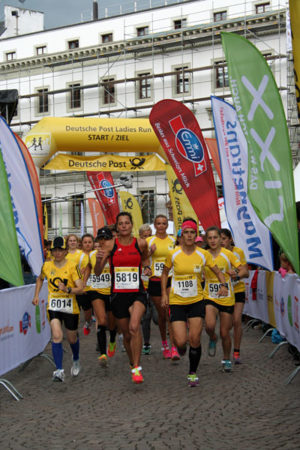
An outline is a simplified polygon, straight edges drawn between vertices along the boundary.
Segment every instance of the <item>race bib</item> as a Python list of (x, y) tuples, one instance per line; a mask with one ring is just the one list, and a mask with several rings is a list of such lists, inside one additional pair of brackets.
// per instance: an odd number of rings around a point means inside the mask
[(159, 277), (159, 278), (161, 277), (164, 266), (164, 262), (166, 261), (162, 260), (164, 261), (156, 261), (154, 264), (154, 275), (155, 277)]
[(196, 276), (176, 276), (174, 279), (174, 293), (179, 296), (185, 298), (190, 297), (194, 297), (198, 295), (197, 281)]
[[(213, 298), (224, 298), (224, 296), (219, 296), (219, 291), (221, 287), (221, 284), (219, 283), (210, 283), (208, 284), (209, 292), (209, 296)], [(230, 293), (228, 283), (225, 283), (228, 290), (229, 291), (228, 296), (230, 296)]]
[(115, 267), (114, 272), (115, 270), (115, 274), (114, 287), (117, 290), (138, 290), (139, 288), (139, 268), (137, 267)]
[(73, 313), (73, 299), (71, 298), (50, 298), (49, 303), (49, 310), (63, 312), (71, 314)]
[(96, 274), (91, 274), (88, 279), (87, 282), (87, 286), (89, 286), (94, 289), (99, 289), (110, 288), (111, 284), (111, 274), (107, 272), (108, 273), (102, 273), (98, 276), (94, 275)]

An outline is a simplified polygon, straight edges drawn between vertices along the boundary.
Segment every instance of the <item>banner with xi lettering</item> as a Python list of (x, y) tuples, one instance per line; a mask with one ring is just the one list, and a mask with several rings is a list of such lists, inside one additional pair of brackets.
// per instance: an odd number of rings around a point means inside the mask
[(268, 228), (293, 265), (296, 271), (300, 273), (299, 262), (298, 239), (293, 175), (292, 168), (292, 159), (285, 116), (281, 99), (272, 73), (264, 57), (253, 44), (243, 37), (233, 33), (221, 32), (222, 42), (228, 66), (230, 86), (237, 115), (248, 144), (248, 196), (257, 215)]

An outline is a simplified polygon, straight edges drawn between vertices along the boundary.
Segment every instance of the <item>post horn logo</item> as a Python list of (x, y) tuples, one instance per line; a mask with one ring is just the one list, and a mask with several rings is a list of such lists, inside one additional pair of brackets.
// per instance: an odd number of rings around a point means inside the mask
[(126, 201), (125, 205), (126, 209), (128, 209), (132, 210), (133, 208), (133, 201), (131, 197), (129, 197)]
[(172, 190), (174, 192), (175, 192), (180, 195), (182, 194), (183, 189), (179, 181), (178, 180), (177, 178), (173, 183)]
[(129, 159), (129, 160), (132, 166), (131, 170), (144, 169), (143, 167), (142, 167), (146, 160), (145, 158), (133, 157), (135, 158)]

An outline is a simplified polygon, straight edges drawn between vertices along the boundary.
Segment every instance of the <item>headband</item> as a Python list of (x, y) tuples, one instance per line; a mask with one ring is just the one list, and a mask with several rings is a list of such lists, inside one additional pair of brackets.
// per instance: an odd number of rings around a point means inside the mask
[(188, 220), (184, 222), (183, 223), (181, 229), (184, 230), (188, 228), (192, 228), (193, 229), (197, 232), (197, 225), (192, 221)]

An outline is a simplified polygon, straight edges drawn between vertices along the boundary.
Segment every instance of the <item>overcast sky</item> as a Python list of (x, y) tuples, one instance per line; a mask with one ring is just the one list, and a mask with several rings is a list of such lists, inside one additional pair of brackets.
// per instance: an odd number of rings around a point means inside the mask
[[(45, 28), (51, 28), (78, 23), (82, 21), (90, 20), (92, 16), (93, 6), (93, 0), (0, 0), (0, 20), (3, 20), (3, 11), (4, 5), (19, 7), (44, 12), (44, 20)], [(123, 12), (127, 12), (132, 11), (134, 0), (98, 0), (99, 18), (104, 16), (104, 9), (107, 8), (110, 15), (120, 14), (120, 6)], [(148, 7), (150, 2), (151, 1), (152, 6), (160, 6), (166, 2), (169, 4), (180, 2), (182, 0), (136, 0), (139, 9), (144, 9)]]

